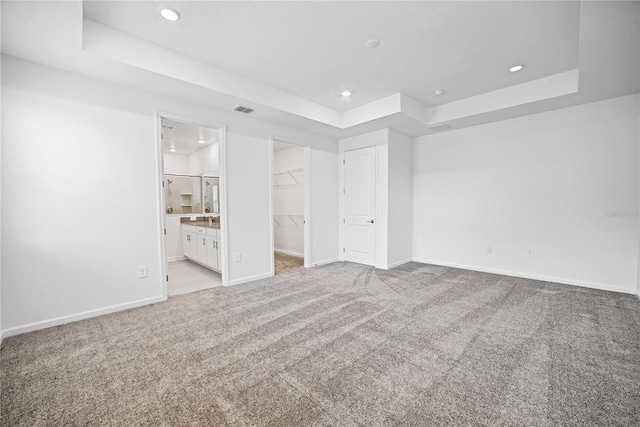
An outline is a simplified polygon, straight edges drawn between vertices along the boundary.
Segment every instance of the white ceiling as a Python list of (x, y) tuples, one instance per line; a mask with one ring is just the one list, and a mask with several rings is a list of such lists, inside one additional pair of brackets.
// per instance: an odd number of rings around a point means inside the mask
[[(173, 146), (176, 154), (188, 155), (217, 142), (218, 142), (218, 131), (215, 129), (178, 121), (162, 118), (162, 130), (163, 152), (168, 153)], [(198, 139), (203, 139), (205, 143), (199, 143)]]
[[(115, 2), (85, 1), (84, 16), (112, 28), (342, 112), (401, 91), (427, 107), (460, 99), (577, 68), (580, 2), (217, 2)], [(167, 22), (157, 13), (161, 6), (172, 6), (182, 14), (178, 22)], [(506, 70), (513, 64), (527, 63), (524, 73), (512, 74)], [(381, 41), (379, 47), (372, 49), (365, 45), (372, 37)], [(346, 100), (339, 95), (344, 88), (353, 91), (353, 96)], [(438, 98), (432, 93), (437, 88), (447, 92)]]
[[(229, 111), (238, 103), (257, 109), (250, 117), (338, 138), (387, 127), (415, 136), (432, 133), (430, 126), (444, 121), (457, 128), (640, 92), (640, 2), (592, 2), (481, 2), (166, 2), (181, 12), (183, 18), (174, 24), (158, 17), (158, 2), (2, 2), (2, 50), (3, 54), (164, 95), (169, 95)], [(524, 72), (511, 74), (505, 70), (514, 63), (525, 63)], [(380, 38), (380, 46), (373, 50), (364, 45), (369, 38)], [(340, 97), (338, 91), (347, 88), (355, 92), (349, 101)], [(431, 92), (443, 88), (447, 93), (437, 98)]]

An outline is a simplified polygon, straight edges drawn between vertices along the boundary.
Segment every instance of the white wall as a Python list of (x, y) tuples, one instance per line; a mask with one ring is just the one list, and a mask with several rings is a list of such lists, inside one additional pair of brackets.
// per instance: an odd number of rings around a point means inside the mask
[(169, 174), (190, 174), (189, 156), (183, 154), (173, 153), (164, 153), (164, 173)]
[(200, 175), (201, 174), (208, 174), (214, 176), (219, 176), (219, 143), (214, 143), (198, 150), (188, 156), (190, 174)]
[(214, 143), (198, 150), (189, 155), (174, 153), (164, 153), (164, 173), (171, 174), (199, 175), (203, 174), (216, 173), (212, 176), (218, 176), (219, 170), (219, 143)]
[(403, 134), (389, 130), (388, 155), (388, 245), (387, 264), (389, 268), (412, 260), (412, 206), (413, 196), (412, 192), (413, 178), (413, 139)]
[[(2, 262), (2, 247), (1, 243), (2, 237), (2, 202), (1, 204), (2, 196), (2, 166), (2, 155), (1, 157), (2, 150), (2, 146), (1, 142), (3, 137), (2, 128), (2, 89), (0, 85), (0, 346), (4, 337), (2, 325)], [(2, 71), (0, 66), (0, 81), (2, 77)]]
[[(227, 124), (228, 212), (228, 233), (230, 252), (243, 252), (243, 262), (230, 264), (229, 281), (237, 283), (270, 271), (269, 223), (271, 216), (268, 200), (270, 134), (276, 133), (290, 140), (302, 140), (312, 145), (312, 162), (324, 164), (330, 159), (337, 163), (336, 141), (227, 112), (137, 91), (3, 56), (2, 61), (2, 174), (2, 328), (9, 335), (159, 300), (163, 284), (161, 252), (158, 153), (156, 109), (199, 120)], [(316, 221), (312, 230), (324, 251), (313, 256), (336, 258), (338, 233), (335, 215), (324, 217), (322, 208), (312, 212)], [(317, 179), (317, 193), (326, 198), (328, 205), (338, 206), (335, 181)], [(149, 278), (137, 279), (137, 266), (148, 265)], [(38, 213), (32, 218), (27, 217), (28, 212)]]
[(304, 168), (304, 150), (302, 146), (290, 144), (292, 147), (277, 151), (274, 151), (273, 156), (273, 172), (277, 173), (293, 169)]
[(338, 179), (338, 151), (336, 142), (334, 146), (335, 151), (319, 150), (311, 145), (310, 166), (305, 171), (305, 179), (310, 179), (310, 191), (311, 195), (310, 208), (310, 238), (312, 243), (311, 256), (311, 265), (318, 265), (338, 261), (339, 242), (338, 223), (339, 214)]
[[(638, 220), (636, 216), (639, 204), (639, 133), (638, 94), (419, 138), (414, 145), (413, 258), (418, 261), (508, 274), (632, 293), (636, 289), (638, 266)], [(624, 212), (619, 216), (607, 216), (607, 212)], [(527, 257), (528, 248), (534, 249), (534, 257)], [(487, 254), (487, 246), (493, 247), (493, 254)]]
[[(274, 184), (273, 191), (274, 233), (274, 250), (300, 257), (304, 257), (304, 174), (299, 185), (291, 185), (295, 182), (287, 175), (274, 177), (275, 180), (279, 180), (282, 185), (278, 186)], [(273, 171), (274, 175), (291, 170), (304, 168), (304, 148), (300, 146), (293, 146), (273, 153)]]
[[(227, 152), (228, 172), (227, 176), (228, 184), (228, 204), (227, 213), (230, 222), (244, 225), (229, 230), (229, 237), (230, 277), (235, 278), (231, 280), (231, 284), (239, 283), (251, 279), (271, 276), (271, 250), (270, 221), (272, 221), (269, 196), (269, 188), (271, 184), (270, 163), (270, 145), (263, 139), (236, 134), (228, 134)], [(240, 253), (242, 258), (240, 263), (234, 262), (235, 253)], [(265, 253), (270, 255), (265, 257)]]

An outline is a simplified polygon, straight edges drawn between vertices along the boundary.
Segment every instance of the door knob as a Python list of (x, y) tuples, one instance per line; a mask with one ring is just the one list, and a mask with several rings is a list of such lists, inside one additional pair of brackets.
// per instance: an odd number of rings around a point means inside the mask
[(369, 222), (373, 224), (374, 222), (373, 218), (372, 220), (368, 221)]

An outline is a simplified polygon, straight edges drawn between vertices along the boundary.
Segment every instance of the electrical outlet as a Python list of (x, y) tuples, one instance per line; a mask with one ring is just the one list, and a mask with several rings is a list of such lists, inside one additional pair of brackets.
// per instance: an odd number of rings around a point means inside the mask
[(534, 257), (534, 249), (531, 249), (531, 248), (527, 250), (527, 256), (530, 257)]
[(314, 241), (314, 246), (313, 244), (314, 249), (319, 249), (319, 243), (318, 241)]
[(144, 278), (148, 277), (148, 270), (147, 266), (140, 266), (137, 268), (138, 272), (138, 278)]
[(241, 252), (236, 252), (234, 255), (235, 262), (241, 262), (242, 260), (242, 256)]
[(488, 254), (492, 254), (493, 250), (491, 246), (488, 246), (486, 251)]

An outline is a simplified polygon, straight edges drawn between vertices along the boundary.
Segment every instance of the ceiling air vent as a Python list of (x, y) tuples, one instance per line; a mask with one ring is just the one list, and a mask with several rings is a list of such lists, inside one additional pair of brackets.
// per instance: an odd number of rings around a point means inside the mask
[(435, 132), (440, 132), (444, 131), (451, 130), (454, 128), (452, 126), (446, 123), (442, 123), (444, 124), (441, 124), (429, 127), (429, 129)]
[(254, 109), (238, 105), (232, 110), (246, 114), (249, 114), (253, 112), (254, 110)]

